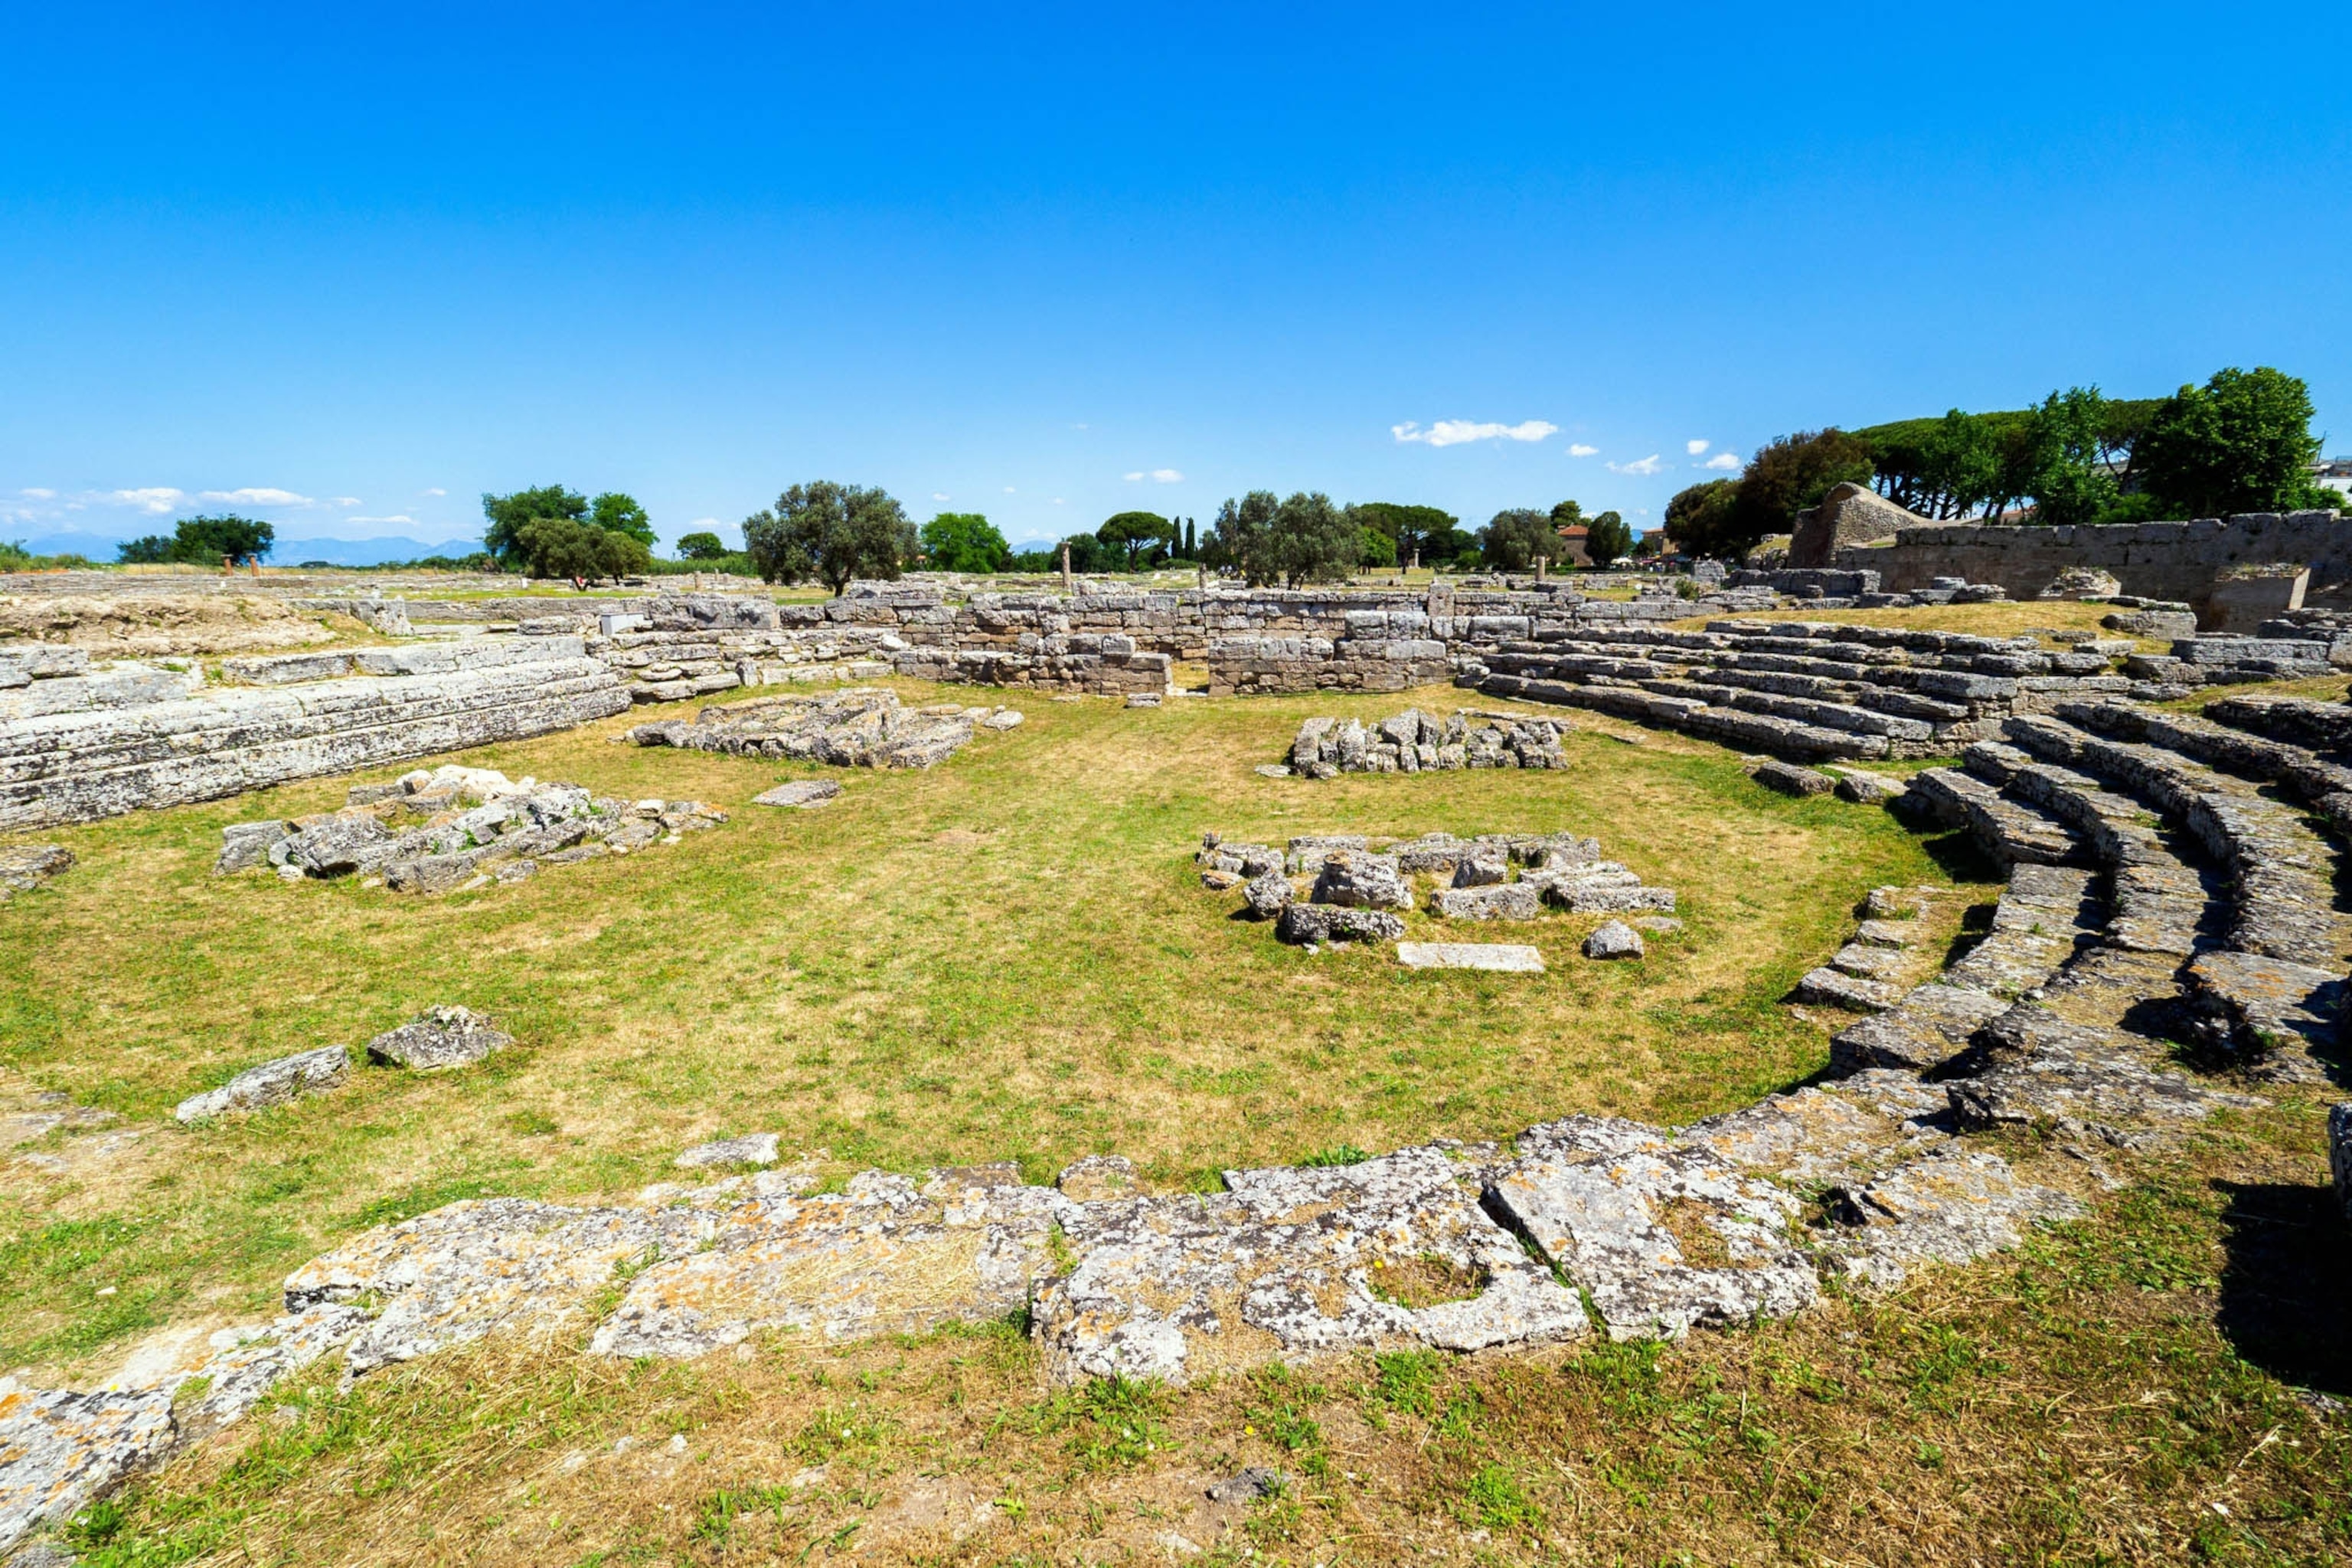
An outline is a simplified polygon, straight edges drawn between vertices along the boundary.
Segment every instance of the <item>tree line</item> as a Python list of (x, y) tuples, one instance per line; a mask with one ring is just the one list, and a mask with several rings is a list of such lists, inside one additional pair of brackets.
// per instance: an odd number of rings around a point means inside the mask
[(1906, 510), (1934, 520), (2000, 519), (2023, 510), (2022, 522), (2047, 525), (2122, 522), (2338, 507), (2344, 498), (2310, 477), (2322, 442), (2309, 431), (2314, 411), (2305, 382), (2270, 367), (2224, 369), (2163, 399), (2110, 399), (2096, 385), (2053, 392), (2033, 408), (1906, 420), (1846, 432), (1834, 427), (1779, 437), (1756, 452), (1739, 477), (1689, 487), (1672, 498), (1664, 530), (1679, 550), (1704, 556), (1736, 556), (1768, 537), (1791, 531), (1799, 517), (1840, 483), (1864, 484)]

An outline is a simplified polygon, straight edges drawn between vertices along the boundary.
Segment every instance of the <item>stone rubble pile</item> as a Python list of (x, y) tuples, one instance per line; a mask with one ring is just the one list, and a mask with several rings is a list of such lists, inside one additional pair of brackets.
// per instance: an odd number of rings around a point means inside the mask
[(1305, 720), (1289, 751), (1286, 769), (1261, 769), (1273, 775), (1285, 772), (1327, 780), (1344, 773), (1385, 773), (1503, 768), (1555, 769), (1567, 766), (1559, 738), (1573, 728), (1560, 720), (1463, 709), (1444, 720), (1412, 708), (1369, 727), (1355, 719), (1317, 717)]
[(360, 876), (398, 892), (430, 894), (527, 879), (541, 868), (627, 853), (724, 823), (726, 813), (698, 801), (621, 801), (573, 784), (510, 779), (496, 770), (446, 766), (411, 772), (391, 784), (352, 786), (348, 805), (337, 811), (292, 820), (269, 819), (227, 826), (215, 871), (220, 875), (268, 867), (287, 880)]
[(693, 721), (673, 720), (640, 724), (628, 731), (628, 738), (641, 746), (677, 746), (730, 753), (877, 768), (928, 768), (953, 754), (971, 739), (976, 726), (1013, 710), (946, 704), (905, 708), (895, 691), (883, 689), (855, 689), (835, 693), (771, 698), (703, 708)]
[(0, 845), (0, 903), (6, 903), (16, 892), (32, 892), (72, 867), (76, 860), (72, 853), (59, 846), (44, 844)]
[(1334, 835), (1292, 837), (1285, 847), (1225, 841), (1213, 831), (1205, 834), (1194, 858), (1202, 884), (1213, 890), (1241, 889), (1244, 911), (1253, 919), (1275, 921), (1276, 939), (1295, 944), (1399, 940), (1406, 930), (1399, 913), (1416, 907), (1416, 879), (1430, 879), (1429, 912), (1444, 920), (1526, 921), (1538, 918), (1549, 909), (1583, 915), (1674, 910), (1674, 890), (1645, 887), (1629, 868), (1601, 858), (1597, 840), (1572, 835), (1487, 835), (1466, 839), (1438, 832), (1406, 840)]

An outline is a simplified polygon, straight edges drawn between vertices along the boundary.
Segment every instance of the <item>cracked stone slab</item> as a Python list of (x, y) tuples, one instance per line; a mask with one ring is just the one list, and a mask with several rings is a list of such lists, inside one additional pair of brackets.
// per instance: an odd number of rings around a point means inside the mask
[(463, 1200), (416, 1218), (369, 1231), (296, 1270), (284, 1284), (285, 1305), (293, 1313), (329, 1303), (374, 1307), (374, 1316), (351, 1341), (346, 1361), (352, 1376), (507, 1330), (546, 1335), (573, 1328), (584, 1318), (593, 1294), (612, 1282), (621, 1266), (690, 1249), (702, 1229), (701, 1216), (687, 1212), (572, 1207), (514, 1198)]
[(806, 809), (821, 807), (838, 798), (843, 791), (838, 782), (827, 780), (789, 782), (772, 788), (753, 797), (752, 805), (775, 807)]
[[(1572, 1339), (1591, 1331), (1581, 1304), (1480, 1206), (1478, 1168), (1426, 1145), (1350, 1166), (1226, 1172), (1229, 1192), (1087, 1205), (1069, 1228), (1076, 1264), (1040, 1288), (1033, 1317), (1048, 1373), (1056, 1382), (1117, 1374), (1182, 1383), (1219, 1369), (1349, 1349), (1423, 1346), (1464, 1351)], [(1454, 1298), (1407, 1306), (1381, 1284), (1414, 1267), (1436, 1267), (1462, 1282)]]
[(690, 1357), (740, 1342), (761, 1330), (802, 1331), (830, 1340), (1004, 1318), (1026, 1305), (1032, 1281), (1050, 1265), (1049, 1237), (1078, 1206), (1055, 1189), (1024, 1186), (1010, 1168), (942, 1173), (920, 1191), (903, 1177), (866, 1173), (843, 1194), (754, 1199), (714, 1216), (691, 1255), (665, 1259), (638, 1273), (589, 1345), (593, 1354)]
[[(1777, 1186), (1747, 1177), (1709, 1149), (1676, 1144), (1654, 1129), (1603, 1119), (1573, 1118), (1522, 1134), (1520, 1148), (1539, 1152), (1496, 1173), (1487, 1189), (1490, 1200), (1554, 1267), (1588, 1293), (1612, 1339), (1679, 1338), (1693, 1327), (1729, 1325), (1801, 1311), (1818, 1297), (1815, 1268), (1789, 1235), (1798, 1203)], [(1701, 1242), (1720, 1259), (1695, 1264), (1685, 1254), (1686, 1242)], [(1669, 1205), (1685, 1210), (1683, 1237), (1667, 1222)]]
[(1911, 1270), (1926, 1263), (1960, 1264), (2016, 1246), (2032, 1225), (2079, 1218), (2083, 1205), (2065, 1194), (2021, 1181), (2005, 1160), (1990, 1153), (1949, 1147), (1853, 1186), (1832, 1188), (1823, 1200), (1833, 1222), (1820, 1245), (1854, 1282), (1888, 1289), (1900, 1285)]

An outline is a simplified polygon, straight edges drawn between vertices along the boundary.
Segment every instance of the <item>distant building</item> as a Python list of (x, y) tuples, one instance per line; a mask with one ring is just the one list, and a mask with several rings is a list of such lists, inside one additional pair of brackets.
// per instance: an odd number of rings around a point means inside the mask
[(1580, 525), (1560, 527), (1556, 531), (1562, 543), (1562, 551), (1554, 564), (1563, 567), (1589, 568), (1593, 564), (1588, 548), (1589, 529)]
[(2313, 465), (2312, 477), (2317, 484), (2352, 495), (2352, 457), (2340, 456), (2321, 460)]

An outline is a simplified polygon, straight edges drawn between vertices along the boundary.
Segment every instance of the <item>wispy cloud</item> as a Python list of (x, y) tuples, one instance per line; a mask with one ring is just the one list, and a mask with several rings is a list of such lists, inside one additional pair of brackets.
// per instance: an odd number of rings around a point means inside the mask
[(437, 498), (444, 497), (448, 493), (445, 488), (437, 487), (430, 487), (421, 492), (426, 496)]
[[(313, 504), (310, 498), (286, 489), (268, 487), (247, 487), (232, 490), (208, 490), (200, 492), (200, 499), (209, 502), (261, 507), (295, 507)], [(357, 505), (354, 499), (349, 504)]]
[(1539, 442), (1557, 433), (1559, 426), (1543, 420), (1529, 420), (1515, 425), (1454, 420), (1439, 420), (1424, 430), (1416, 421), (1391, 426), (1392, 437), (1401, 444), (1420, 443), (1440, 447), (1485, 440), (1506, 439), (1521, 442)]
[(187, 499), (184, 492), (171, 487), (147, 487), (101, 492), (90, 499), (98, 503), (133, 507), (150, 515), (161, 515), (170, 512)]
[(936, 491), (932, 493), (931, 499), (936, 502), (945, 502), (951, 499), (950, 493)]
[(1712, 443), (1705, 439), (1690, 439), (1685, 442), (1685, 451), (1689, 456), (1696, 457), (1705, 453)]
[(331, 498), (332, 504), (344, 508), (354, 508), (363, 504), (361, 498), (346, 496)]
[(353, 524), (375, 524), (413, 525), (415, 520), (404, 513), (380, 517), (352, 516), (342, 521)]
[(1181, 472), (1171, 468), (1162, 468), (1146, 471), (1135, 471), (1125, 474), (1124, 479), (1129, 482), (1140, 482), (1148, 479), (1157, 483), (1171, 483), (1181, 482), (1184, 477)]
[(1567, 449), (1570, 456), (1573, 458), (1588, 458), (1598, 454), (1600, 449), (1594, 446), (1580, 443), (1571, 443)]
[(1643, 458), (1625, 464), (1612, 462), (1606, 465), (1610, 471), (1622, 475), (1646, 477), (1657, 475), (1664, 471), (1666, 466), (1661, 460), (1661, 454), (1653, 454)]
[(1717, 470), (1735, 470), (1742, 466), (1740, 460), (1731, 452), (1720, 452), (1700, 466), (1706, 469)]
[(35, 487), (22, 489), (18, 493), (26, 498), (36, 500), (48, 500), (55, 499), (57, 493), (54, 489)]
[(1008, 486), (1003, 487), (1003, 493), (1010, 495), (1016, 493), (1015, 487)]

